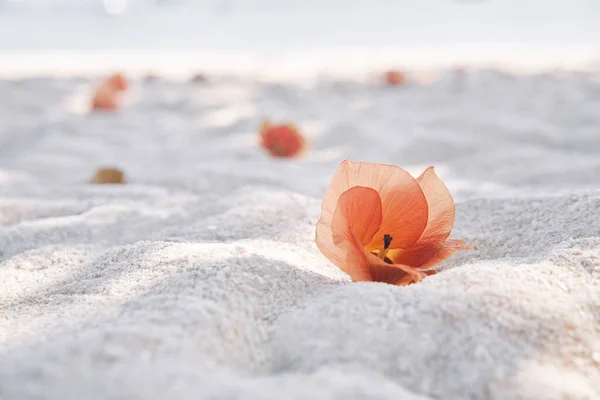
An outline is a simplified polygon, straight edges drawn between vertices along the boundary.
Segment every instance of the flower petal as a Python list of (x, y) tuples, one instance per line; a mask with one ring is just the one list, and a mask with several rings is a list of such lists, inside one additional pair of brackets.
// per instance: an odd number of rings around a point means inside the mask
[(317, 222), (315, 242), (321, 253), (331, 262), (348, 274), (346, 263), (346, 252), (342, 249), (336, 246), (333, 242), (331, 227), (331, 221), (327, 221), (322, 218)]
[(402, 249), (392, 250), (387, 253), (387, 257), (394, 263), (403, 263), (419, 270), (424, 270), (432, 267), (442, 262), (456, 252), (463, 249), (471, 249), (474, 247), (467, 245), (463, 240), (449, 239), (441, 246), (437, 244), (412, 248), (404, 250)]
[[(408, 285), (419, 282), (415, 281), (412, 275), (406, 274), (405, 276), (398, 280), (395, 284), (399, 286), (403, 286)], [(435, 275), (438, 272), (435, 270), (428, 270), (424, 271), (420, 271), (424, 274), (423, 278), (427, 276)]]
[(455, 216), (455, 208), (452, 196), (444, 184), (436, 175), (433, 167), (429, 167), (416, 179), (425, 194), (428, 204), (428, 222), (426, 227), (418, 241), (410, 249), (402, 249), (389, 252), (388, 256), (393, 262), (408, 265), (412, 267), (421, 269), (423, 264), (434, 265), (444, 260), (443, 259), (432, 264), (428, 263), (443, 247), (453, 227)]
[(359, 238), (350, 231), (350, 236), (348, 241), (340, 242), (339, 244), (340, 248), (344, 250), (346, 256), (343, 270), (348, 273), (354, 282), (369, 281), (373, 281), (374, 279), (370, 269), (370, 261), (367, 254), (362, 246), (361, 246)]
[(395, 285), (403, 286), (410, 283), (419, 282), (425, 278), (426, 274), (423, 273), (408, 266), (400, 264), (388, 264), (371, 254), (368, 254), (370, 263), (370, 271), (374, 281), (379, 282), (383, 282)]
[(354, 251), (353, 247), (355, 240), (354, 235), (358, 237), (355, 242), (360, 254), (364, 244), (369, 242), (378, 230), (381, 223), (382, 216), (381, 212), (382, 208), (378, 193), (373, 189), (362, 187), (354, 187), (341, 194), (334, 215), (330, 223), (322, 217), (317, 224), (316, 243), (321, 252), (333, 263), (350, 275), (350, 271), (347, 262), (347, 254)]
[(466, 244), (464, 241), (455, 239), (448, 239), (444, 244), (428, 261), (421, 265), (417, 267), (420, 270), (431, 268), (445, 260), (449, 257), (455, 253), (460, 250), (467, 249), (472, 249), (473, 247)]
[(428, 204), (428, 222), (426, 228), (416, 244), (423, 245), (437, 243), (441, 246), (448, 237), (453, 227), (455, 219), (455, 207), (453, 199), (445, 184), (441, 181), (435, 172), (434, 167), (430, 166), (416, 179), (425, 196)]
[(426, 227), (428, 211), (426, 198), (420, 187), (414, 178), (407, 172), (395, 166), (365, 162), (353, 163), (347, 160), (339, 166), (333, 177), (328, 190), (324, 197), (320, 222), (330, 225), (337, 202), (342, 193), (354, 186), (362, 186), (371, 188), (378, 192), (382, 203), (382, 224), (373, 241), (366, 246), (368, 250), (382, 249), (383, 245), (383, 234), (390, 234), (393, 238), (390, 248), (407, 248), (413, 245), (421, 235)]
[(375, 234), (379, 230), (382, 220), (382, 204), (379, 194), (373, 189), (361, 186), (355, 186), (342, 193), (338, 200), (331, 225), (333, 240), (336, 245), (339, 240), (351, 240), (350, 231), (356, 236), (361, 247), (370, 242)]

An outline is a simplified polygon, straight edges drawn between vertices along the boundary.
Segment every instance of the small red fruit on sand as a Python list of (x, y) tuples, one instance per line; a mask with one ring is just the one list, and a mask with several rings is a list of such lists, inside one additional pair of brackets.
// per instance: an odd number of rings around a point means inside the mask
[(114, 74), (105, 80), (97, 89), (92, 99), (92, 109), (99, 110), (116, 110), (118, 107), (119, 93), (127, 90), (129, 85), (125, 77), (120, 74)]
[(298, 131), (295, 125), (291, 123), (285, 124), (275, 125), (266, 120), (262, 124), (260, 131), (261, 141), (261, 145), (271, 156), (278, 157), (296, 157), (300, 155), (306, 147), (307, 143), (303, 136)]
[(388, 85), (393, 86), (399, 86), (404, 84), (406, 80), (406, 76), (405, 76), (404, 72), (397, 70), (390, 70), (385, 73), (385, 80)]

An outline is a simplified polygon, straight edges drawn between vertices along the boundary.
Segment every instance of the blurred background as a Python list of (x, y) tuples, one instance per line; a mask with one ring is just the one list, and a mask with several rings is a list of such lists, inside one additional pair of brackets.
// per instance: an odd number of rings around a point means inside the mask
[[(599, 54), (600, 30), (600, 0), (431, 0), (409, 1), (375, 0), (30, 0), (0, 0), (0, 72), (17, 69), (23, 73), (33, 67), (52, 69), (56, 63), (65, 61), (64, 52), (77, 55), (110, 51), (124, 59), (131, 56), (141, 64), (152, 63), (159, 68), (179, 68), (187, 57), (214, 58), (217, 51), (221, 57), (226, 53), (235, 54), (237, 69), (248, 65), (246, 58), (259, 54), (261, 58), (302, 54), (290, 64), (304, 63), (302, 68), (346, 57), (352, 64), (385, 63), (401, 60), (409, 66), (444, 66), (459, 62), (474, 64), (500, 64), (512, 67), (586, 68), (595, 63)], [(53, 59), (46, 57), (39, 63), (36, 54), (63, 51)], [(164, 63), (164, 51), (176, 53), (170, 63)], [(95, 67), (96, 59), (89, 59), (87, 69)]]
[[(320, 198), (329, 180), (325, 178), (314, 184), (315, 177), (327, 177), (343, 158), (370, 160), (423, 168), (432, 163), (469, 182), (462, 186), (475, 193), (486, 184), (502, 186), (503, 194), (512, 185), (584, 186), (597, 182), (600, 171), (597, 115), (600, 93), (600, 0), (303, 0), (0, 0), (0, 118), (6, 116), (0, 132), (4, 166), (31, 171), (33, 176), (49, 175), (84, 181), (98, 165), (120, 165), (134, 181), (168, 182), (190, 176), (184, 187), (196, 186), (196, 177), (215, 173), (215, 160), (229, 170), (225, 157), (248, 176), (211, 180), (208, 187), (223, 186), (226, 193), (241, 182), (276, 183)], [(304, 160), (313, 166), (271, 175), (271, 164), (257, 144), (258, 128), (263, 119), (296, 122), (312, 147)], [(92, 98), (102, 79), (116, 72), (124, 73), (130, 88), (118, 98), (118, 115), (90, 113)], [(391, 89), (384, 72), (400, 72), (400, 83)], [(144, 132), (146, 149), (136, 155), (130, 150), (140, 146), (140, 132)], [(197, 148), (206, 151), (200, 163)], [(247, 167), (249, 160), (260, 166)]]

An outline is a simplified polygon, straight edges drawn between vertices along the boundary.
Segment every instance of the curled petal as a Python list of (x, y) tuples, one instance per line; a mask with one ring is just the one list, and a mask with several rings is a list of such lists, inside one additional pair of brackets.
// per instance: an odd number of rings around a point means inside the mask
[(346, 262), (346, 252), (334, 244), (333, 241), (331, 226), (331, 221), (327, 221), (322, 218), (317, 222), (315, 242), (321, 253), (331, 262), (347, 273), (348, 273)]
[(414, 268), (420, 268), (420, 266), (426, 263), (439, 252), (439, 250), (443, 247), (437, 244), (433, 244), (433, 245), (417, 246), (407, 249), (395, 249), (388, 252), (387, 256), (393, 263), (402, 263), (406, 265), (409, 265)]
[(339, 197), (347, 190), (355, 186), (362, 186), (374, 189), (379, 194), (382, 204), (382, 223), (380, 229), (375, 235), (372, 241), (367, 246), (367, 250), (372, 251), (383, 247), (383, 237), (386, 233), (392, 236), (391, 248), (408, 248), (416, 242), (426, 227), (428, 211), (425, 195), (416, 181), (409, 173), (395, 166), (365, 162), (352, 163), (346, 160), (338, 168), (323, 199), (321, 219), (325, 224), (332, 219)]
[(426, 274), (405, 265), (399, 264), (388, 264), (371, 254), (368, 254), (371, 262), (370, 269), (374, 281), (379, 282), (383, 282), (395, 285), (403, 286), (412, 283), (419, 282), (425, 278)]
[(423, 265), (432, 266), (442, 261), (445, 257), (436, 262), (433, 259), (433, 265), (430, 261), (433, 257), (437, 257), (438, 254), (443, 247), (453, 227), (455, 216), (455, 208), (453, 199), (447, 188), (444, 184), (437, 176), (433, 167), (429, 167), (416, 179), (425, 194), (428, 204), (428, 222), (426, 227), (420, 238), (411, 248), (393, 251), (387, 256), (395, 263), (400, 263), (421, 269)]
[(444, 244), (428, 261), (421, 265), (417, 267), (420, 270), (428, 269), (440, 263), (455, 253), (460, 250), (467, 249), (473, 249), (473, 246), (467, 245), (464, 241), (455, 239), (448, 239)]
[(393, 250), (387, 253), (387, 257), (394, 263), (405, 263), (405, 265), (409, 265), (413, 268), (420, 270), (429, 269), (442, 262), (456, 252), (460, 250), (473, 248), (461, 240), (449, 239), (441, 246), (435, 245), (424, 246), (403, 250), (404, 249)]
[(373, 189), (357, 186), (346, 191), (340, 197), (330, 226), (326, 225), (326, 221), (320, 220), (317, 225), (317, 234), (316, 243), (323, 254), (341, 269), (352, 276), (347, 260), (349, 254), (362, 253), (364, 244), (369, 242), (380, 227), (382, 216), (381, 212), (382, 208), (381, 201), (377, 192)]
[[(414, 280), (413, 276), (408, 274), (405, 275), (405, 276), (396, 283), (395, 284), (399, 286), (409, 285), (415, 283), (419, 282), (415, 280)], [(429, 270), (425, 271), (421, 271), (424, 275), (425, 276), (429, 276), (434, 275), (438, 272), (435, 270)]]
[(371, 274), (370, 261), (367, 254), (362, 246), (361, 246), (359, 238), (351, 232), (348, 233), (347, 241), (339, 242), (339, 246), (344, 252), (346, 257), (344, 261), (344, 266), (343, 270), (348, 273), (354, 282), (369, 281), (375, 281), (372, 272)]
[(416, 179), (425, 196), (428, 204), (428, 220), (427, 225), (423, 233), (419, 239), (417, 245), (439, 244), (441, 246), (448, 237), (453, 227), (455, 218), (455, 207), (453, 199), (445, 184), (441, 181), (435, 172), (434, 167), (430, 166)]
[(370, 242), (375, 234), (379, 230), (382, 220), (382, 204), (378, 193), (373, 189), (360, 186), (355, 186), (342, 193), (338, 200), (331, 225), (334, 244), (338, 245), (341, 240), (352, 240), (349, 236), (350, 232), (354, 233), (361, 247)]

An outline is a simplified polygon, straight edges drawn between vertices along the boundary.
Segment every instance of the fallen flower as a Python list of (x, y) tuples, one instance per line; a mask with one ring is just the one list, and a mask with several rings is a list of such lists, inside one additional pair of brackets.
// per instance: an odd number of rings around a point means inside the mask
[(399, 86), (404, 84), (406, 80), (406, 78), (404, 72), (397, 70), (391, 70), (386, 72), (384, 77), (387, 84), (391, 86)]
[(406, 171), (397, 166), (364, 162), (355, 163), (345, 160), (338, 168), (323, 199), (321, 215), (316, 228), (316, 243), (323, 255), (345, 272), (350, 275), (353, 281), (369, 281), (384, 282), (397, 285), (406, 285), (420, 281), (428, 275), (435, 274), (436, 270), (428, 270), (461, 249), (470, 248), (462, 240), (448, 239), (454, 223), (455, 209), (453, 198), (444, 184), (437, 176), (433, 167), (428, 167), (416, 180)]
[(101, 168), (96, 171), (91, 183), (100, 184), (125, 184), (125, 179), (124, 174), (121, 170), (114, 168)]
[(306, 141), (293, 123), (285, 124), (275, 125), (266, 120), (261, 124), (260, 133), (261, 146), (267, 150), (271, 156), (278, 157), (296, 157), (300, 155), (306, 147)]
[(118, 107), (118, 94), (128, 89), (128, 84), (124, 76), (120, 74), (115, 74), (106, 79), (97, 89), (92, 100), (92, 109), (99, 110), (116, 110)]

